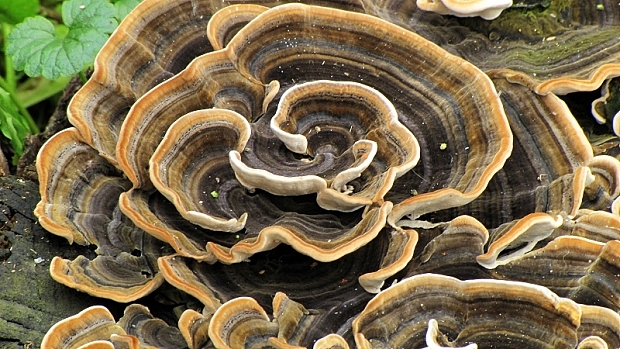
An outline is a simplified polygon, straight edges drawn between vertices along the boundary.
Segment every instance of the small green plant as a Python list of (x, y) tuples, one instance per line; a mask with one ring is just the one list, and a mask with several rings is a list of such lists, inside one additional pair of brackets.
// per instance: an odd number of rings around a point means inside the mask
[(122, 19), (141, 1), (139, 0), (71, 0), (62, 2), (62, 0), (0, 0), (0, 13), (2, 49), (3, 53), (0, 62), (4, 67), (4, 75), (0, 77), (0, 130), (5, 138), (9, 140), (14, 153), (13, 164), (16, 164), (23, 151), (25, 135), (39, 133), (39, 125), (44, 125), (47, 120), (41, 120), (37, 123), (27, 110), (43, 100), (53, 98), (64, 89), (71, 76), (78, 74), (85, 81), (84, 73), (92, 64), (96, 55)]
[[(10, 140), (11, 145), (16, 155), (21, 155), (23, 151), (23, 140), (29, 133), (33, 133), (37, 131), (36, 129), (33, 130), (28, 123), (28, 119), (22, 116), (19, 111), (15, 107), (11, 99), (10, 94), (0, 87), (0, 130), (5, 137)], [(18, 158), (14, 158), (14, 164)]]

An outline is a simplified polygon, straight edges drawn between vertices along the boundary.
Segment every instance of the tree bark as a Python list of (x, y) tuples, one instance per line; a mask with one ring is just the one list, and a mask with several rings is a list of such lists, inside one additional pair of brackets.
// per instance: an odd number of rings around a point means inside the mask
[(124, 306), (108, 300), (96, 298), (69, 288), (54, 281), (50, 276), (48, 271), (50, 260), (55, 256), (72, 259), (81, 254), (94, 259), (94, 253), (87, 246), (69, 245), (66, 240), (48, 233), (39, 225), (33, 213), (34, 208), (39, 199), (38, 185), (31, 181), (11, 176), (12, 177), (0, 177), (0, 348), (39, 348), (43, 336), (53, 324), (69, 316), (76, 314), (87, 307), (98, 304), (108, 307), (118, 319)]

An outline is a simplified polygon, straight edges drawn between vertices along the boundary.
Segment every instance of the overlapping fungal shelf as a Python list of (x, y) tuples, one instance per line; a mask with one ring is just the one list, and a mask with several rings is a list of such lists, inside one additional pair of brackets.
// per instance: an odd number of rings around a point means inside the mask
[(613, 123), (616, 76), (620, 75), (619, 6), (610, 2), (576, 1), (535, 2), (433, 1), (309, 1), (305, 4), (261, 1), (245, 3), (203, 0), (145, 0), (125, 19), (96, 59), (94, 75), (72, 100), (68, 111), (73, 127), (54, 136), (41, 149), (37, 162), (42, 199), (35, 212), (45, 229), (78, 244), (96, 245), (96, 259), (53, 260), (50, 272), (57, 281), (87, 293), (124, 302), (138, 301), (165, 282), (191, 295), (202, 304), (179, 315), (177, 323), (163, 322), (138, 303), (128, 306), (122, 319), (116, 319), (103, 307), (90, 308), (51, 327), (41, 346), (48, 348), (447, 348), (611, 348), (620, 346), (620, 215), (620, 161), (595, 149), (567, 106), (556, 94), (605, 88), (592, 108), (598, 121)]

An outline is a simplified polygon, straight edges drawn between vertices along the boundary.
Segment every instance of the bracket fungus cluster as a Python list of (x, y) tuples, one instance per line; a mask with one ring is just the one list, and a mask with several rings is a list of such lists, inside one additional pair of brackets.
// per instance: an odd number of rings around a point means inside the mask
[[(620, 346), (620, 163), (612, 153), (596, 153), (571, 111), (556, 94), (597, 89), (605, 82), (604, 95), (591, 106), (599, 121), (615, 123), (616, 76), (620, 75), (620, 7), (607, 0), (600, 7), (593, 1), (423, 1), (419, 2), (311, 0), (304, 4), (277, 1), (145, 0), (124, 20), (97, 57), (93, 75), (73, 99), (67, 112), (74, 127), (58, 133), (43, 146), (36, 161), (42, 198), (35, 212), (44, 228), (75, 243), (96, 246), (97, 258), (53, 259), (50, 270), (53, 278), (74, 289), (121, 302), (137, 302), (166, 282), (199, 300), (200, 306), (184, 310), (175, 323), (162, 321), (140, 304), (129, 305), (118, 321), (103, 307), (92, 307), (51, 327), (41, 346), (48, 348), (472, 348), (615, 348)], [(522, 27), (532, 19), (544, 32)]]

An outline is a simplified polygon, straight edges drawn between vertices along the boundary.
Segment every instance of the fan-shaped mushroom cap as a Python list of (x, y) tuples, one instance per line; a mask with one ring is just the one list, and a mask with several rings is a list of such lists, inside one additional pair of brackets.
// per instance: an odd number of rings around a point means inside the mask
[(446, 15), (447, 14), (463, 17), (468, 17), (479, 16), (487, 20), (491, 20), (497, 18), (503, 10), (512, 6), (512, 0), (503, 0), (499, 1), (495, 0), (417, 0), (416, 4), (420, 9)]
[(184, 348), (186, 344), (178, 328), (168, 325), (163, 320), (153, 317), (148, 308), (137, 304), (132, 304), (125, 309), (123, 316), (119, 319), (118, 323), (128, 334), (133, 336), (138, 339), (141, 344), (155, 348)]
[[(151, 179), (157, 189), (170, 200), (185, 219), (204, 228), (218, 231), (235, 232), (243, 229), (247, 215), (243, 213), (239, 219), (224, 219), (204, 208), (213, 190), (205, 186), (208, 178), (218, 178), (222, 171), (220, 167), (228, 165), (228, 152), (233, 151), (243, 151), (250, 136), (250, 123), (236, 112), (224, 109), (209, 109), (189, 113), (171, 125), (150, 161), (150, 171)], [(197, 149), (195, 154), (188, 153), (191, 148)]]
[(123, 301), (130, 301), (142, 297), (157, 288), (164, 280), (154, 267), (157, 257), (167, 254), (169, 250), (162, 243), (135, 226), (118, 208), (118, 196), (130, 187), (128, 181), (121, 176), (117, 169), (84, 142), (76, 129), (70, 128), (55, 135), (40, 150), (37, 163), (40, 180), (41, 200), (34, 211), (44, 228), (56, 234), (82, 245), (96, 245), (98, 256), (93, 261), (81, 256), (72, 261), (56, 257), (50, 265), (50, 272), (54, 279), (68, 286), (96, 296)]
[[(303, 195), (316, 192), (319, 206), (328, 210), (351, 211), (383, 200), (383, 196), (392, 185), (394, 179), (401, 176), (415, 166), (419, 158), (419, 145), (414, 136), (398, 120), (398, 113), (388, 99), (377, 91), (359, 83), (319, 80), (293, 86), (282, 95), (276, 112), (270, 122), (270, 129), (290, 151), (303, 155), (309, 155), (311, 159), (303, 159), (286, 163), (274, 173), (266, 169), (254, 169), (244, 164), (239, 153), (231, 154), (231, 162), (237, 178), (247, 189), (260, 188), (277, 195)], [(347, 184), (361, 177), (364, 172), (366, 178), (359, 180), (355, 187)], [(380, 163), (383, 167), (375, 166), (371, 171), (367, 171), (373, 163)], [(303, 164), (303, 160), (311, 164)]]
[[(616, 197), (615, 173), (619, 161), (593, 157), (593, 150), (585, 135), (563, 101), (554, 95), (540, 96), (524, 86), (509, 82), (504, 74), (495, 73), (490, 75), (501, 94), (501, 98), (513, 135), (513, 150), (503, 166), (490, 180), (481, 194), (468, 204), (449, 209), (434, 210), (419, 218), (415, 207), (424, 206), (426, 199), (428, 185), (448, 186), (449, 176), (444, 183), (437, 175), (418, 177), (416, 169), (397, 180), (391, 191), (387, 194), (386, 199), (399, 203), (389, 217), (389, 223), (407, 227), (424, 227), (443, 224), (462, 214), (475, 216), (488, 228), (495, 228), (502, 224), (523, 217), (532, 212), (566, 213), (573, 216), (580, 207), (602, 208), (611, 204), (610, 197)], [(410, 194), (411, 187), (415, 188), (416, 196)], [(423, 154), (421, 164), (428, 162)], [(460, 156), (459, 150), (453, 150), (457, 154), (451, 156)], [(498, 215), (489, 215), (488, 212), (498, 212)], [(537, 130), (534, 136), (531, 130)]]
[(330, 334), (316, 341), (312, 349), (348, 349), (350, 348), (347, 342), (340, 336), (336, 334)]
[[(353, 322), (353, 330), (358, 348), (371, 348), (377, 342), (387, 346), (402, 347), (416, 347), (423, 343), (428, 321), (434, 319), (442, 324), (441, 329), (447, 332), (449, 337), (456, 338), (456, 345), (463, 346), (469, 343), (475, 343), (482, 346), (501, 340), (507, 343), (519, 343), (528, 347), (564, 347), (571, 348), (577, 345), (577, 330), (580, 324), (581, 312), (578, 304), (570, 300), (558, 297), (547, 289), (542, 287), (518, 282), (487, 280), (462, 281), (441, 275), (425, 274), (409, 278), (383, 291), (370, 301), (365, 309)], [(534, 320), (536, 325), (532, 326)]]
[(266, 345), (269, 338), (277, 337), (278, 325), (275, 323), (270, 322), (266, 312), (258, 304), (254, 299), (247, 297), (241, 297), (228, 302), (219, 308), (213, 316), (209, 326), (209, 336), (217, 348), (238, 348), (245, 347), (246, 343), (251, 346)]
[(212, 313), (209, 313), (208, 307), (206, 307), (202, 314), (194, 310), (190, 309), (185, 310), (181, 315), (178, 322), (180, 331), (184, 338), (190, 348), (200, 348), (205, 346), (209, 342), (208, 329)]
[[(502, 234), (502, 237), (494, 241), (489, 245), (488, 252), (482, 255), (477, 258), (478, 263), (488, 268), (494, 268), (499, 265), (507, 263), (516, 258), (518, 258), (533, 249), (537, 242), (551, 235), (554, 229), (560, 227), (564, 220), (560, 215), (553, 216), (543, 213), (533, 213), (519, 220), (513, 225), (506, 225), (501, 228), (509, 230), (506, 234)], [(499, 256), (502, 252), (510, 249), (515, 250), (500, 257)]]
[[(96, 224), (101, 225), (104, 214), (109, 217), (115, 205), (118, 195), (128, 189), (127, 182), (120, 177), (120, 172), (105, 160), (99, 156), (96, 150), (88, 146), (83, 140), (76, 129), (69, 129), (59, 133), (45, 144), (39, 153), (37, 164), (40, 183), (40, 191), (42, 199), (34, 210), (43, 227), (57, 235), (64, 237), (71, 243), (86, 244), (94, 243), (103, 236), (85, 235), (92, 232), (88, 229)], [(68, 205), (66, 201), (69, 196), (73, 200)]]
[(53, 279), (67, 286), (98, 297), (106, 298), (121, 302), (129, 302), (144, 297), (160, 286), (165, 279), (143, 258), (137, 258), (128, 253), (123, 252), (118, 257), (104, 256), (98, 256), (92, 261), (83, 256), (79, 256), (73, 261), (55, 257), (50, 264), (50, 273)]
[(73, 316), (56, 323), (46, 334), (41, 344), (41, 348), (77, 348), (90, 342), (95, 342), (109, 339), (112, 334), (126, 334), (122, 328), (116, 324), (112, 315), (105, 307), (99, 306), (92, 306)]
[(225, 51), (215, 51), (199, 57), (190, 63), (187, 68), (166, 82), (149, 91), (132, 106), (119, 132), (119, 140), (116, 146), (119, 165), (136, 187), (150, 187), (148, 168), (149, 161), (157, 146), (161, 142), (166, 131), (174, 122), (182, 116), (193, 111), (209, 108), (221, 108), (236, 112), (250, 121), (254, 121), (264, 112), (264, 108), (278, 90), (277, 81), (269, 85), (263, 85), (252, 81), (238, 72), (233, 61), (228, 57)]

